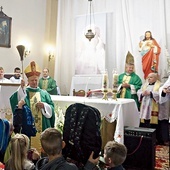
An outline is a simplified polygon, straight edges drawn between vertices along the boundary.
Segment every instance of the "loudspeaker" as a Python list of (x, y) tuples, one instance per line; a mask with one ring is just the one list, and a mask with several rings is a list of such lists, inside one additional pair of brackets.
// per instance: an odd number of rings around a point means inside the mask
[(126, 168), (133, 168), (141, 170), (154, 170), (155, 164), (155, 156), (156, 138), (156, 129), (136, 127), (125, 127), (124, 132), (124, 143), (127, 148), (127, 157), (123, 165)]

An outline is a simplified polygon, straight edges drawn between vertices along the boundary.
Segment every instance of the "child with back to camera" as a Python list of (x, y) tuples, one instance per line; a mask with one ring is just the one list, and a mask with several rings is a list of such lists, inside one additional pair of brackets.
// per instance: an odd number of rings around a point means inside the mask
[[(30, 143), (29, 139), (26, 135), (22, 134), (15, 134), (14, 137), (11, 138), (11, 154), (9, 159), (6, 163), (5, 166), (5, 170), (34, 170), (35, 168), (35, 166), (33, 162), (27, 159), (27, 155), (29, 148)], [(34, 152), (32, 156), (32, 157), (34, 160), (39, 159), (39, 153), (34, 148)]]
[[(36, 170), (74, 170), (78, 170), (77, 166), (75, 164), (67, 162), (63, 156), (62, 153), (62, 149), (64, 148), (65, 144), (66, 143), (62, 140), (62, 136), (61, 134), (57, 129), (53, 128), (48, 128), (42, 132), (40, 138), (41, 144), (44, 151), (47, 155), (47, 157), (44, 157), (38, 160), (38, 161), (36, 164)], [(98, 162), (98, 158), (94, 159), (93, 158), (93, 151), (83, 169), (84, 170), (95, 170), (97, 162)]]

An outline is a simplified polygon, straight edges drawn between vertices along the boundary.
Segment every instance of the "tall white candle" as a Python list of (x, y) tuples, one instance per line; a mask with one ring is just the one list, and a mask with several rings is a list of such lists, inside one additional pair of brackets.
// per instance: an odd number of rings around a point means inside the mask
[(106, 72), (103, 76), (102, 86), (104, 90), (107, 90), (108, 88), (108, 74)]
[(117, 73), (113, 73), (113, 86), (117, 85), (118, 83), (118, 74)]

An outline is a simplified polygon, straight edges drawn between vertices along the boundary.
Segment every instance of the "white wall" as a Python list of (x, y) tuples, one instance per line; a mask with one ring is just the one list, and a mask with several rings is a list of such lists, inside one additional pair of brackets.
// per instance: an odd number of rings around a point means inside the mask
[(41, 68), (43, 65), (43, 59), (45, 55), (45, 39), (46, 7), (46, 0), (1, 0), (0, 5), (1, 6), (3, 7), (3, 11), (7, 16), (12, 17), (12, 22), (11, 43), (11, 48), (8, 48), (0, 47), (0, 66), (2, 66), (5, 70), (5, 72), (13, 72), (14, 67), (19, 66), (21, 69), (21, 63), (19, 55), (16, 46), (22, 43), (25, 41), (31, 44), (30, 48), (31, 52), (29, 56), (28, 57), (24, 59), (24, 66), (28, 66), (29, 62), (33, 60), (37, 62)]
[[(107, 42), (108, 46), (106, 47), (107, 51), (106, 57), (108, 65), (109, 75), (113, 67), (119, 67), (119, 74), (124, 70), (124, 58), (129, 48), (136, 58), (137, 68), (138, 74), (142, 76), (141, 64), (137, 47), (140, 35), (144, 34), (145, 31), (149, 29), (153, 32), (154, 37), (159, 43), (160, 41), (162, 47), (166, 44), (170, 53), (170, 18), (169, 20), (170, 12), (170, 0), (94, 0), (94, 13), (103, 13), (101, 12), (112, 14), (108, 18), (110, 24), (107, 27)], [(46, 35), (52, 32), (48, 29), (51, 25), (51, 23), (46, 21), (46, 3), (51, 0), (0, 0), (0, 6), (3, 6), (3, 12), (12, 18), (12, 25), (11, 48), (6, 48), (0, 47), (0, 66), (4, 67), (6, 72), (12, 72), (14, 67), (18, 66), (21, 67), (20, 58), (16, 46), (24, 40), (31, 43), (31, 53), (24, 61), (24, 66), (28, 65), (29, 61), (35, 60), (41, 68), (45, 66), (44, 58), (47, 58), (47, 54), (45, 48), (48, 39)], [(75, 44), (75, 19), (77, 15), (85, 15), (87, 11), (87, 0), (58, 0), (61, 8), (58, 13), (59, 18), (57, 25), (58, 27), (57, 34), (57, 51), (55, 57), (56, 64), (55, 65), (55, 78), (61, 90), (61, 94), (68, 94), (70, 90), (71, 79), (74, 74)], [(130, 5), (126, 12), (134, 24), (129, 26), (130, 34), (127, 33), (122, 21), (123, 15), (125, 18), (125, 10), (122, 9), (122, 3), (133, 3), (133, 9)], [(161, 55), (162, 68), (166, 67), (164, 51)], [(161, 5), (164, 4), (165, 1), (164, 11), (159, 11)], [(166, 13), (166, 18), (162, 18), (161, 13)], [(118, 58), (122, 58), (122, 63), (118, 62)], [(51, 37), (56, 36), (51, 33)], [(60, 23), (64, 26), (58, 26)], [(129, 36), (132, 40), (132, 43), (129, 39)], [(50, 11), (54, 11), (52, 7)], [(165, 31), (166, 35), (162, 35)], [(143, 12), (147, 10), (149, 12)], [(154, 17), (154, 20), (150, 19)], [(120, 38), (122, 35), (124, 38)]]
[[(136, 72), (144, 81), (142, 67), (142, 58), (138, 50), (139, 39), (141, 35), (144, 35), (145, 31), (150, 30), (157, 41), (160, 45), (162, 50), (160, 55), (159, 72), (163, 78), (164, 69), (167, 69), (167, 61), (165, 53), (165, 44), (168, 49), (170, 53), (170, 18), (169, 20), (170, 12), (170, 0), (102, 0), (93, 0), (94, 8), (94, 13), (104, 13), (111, 14), (107, 17), (106, 54), (106, 67), (109, 73), (110, 81), (113, 68), (117, 68), (119, 74), (124, 72), (125, 60), (126, 55), (129, 50), (131, 52), (135, 59)], [(75, 68), (74, 66), (75, 62), (75, 39), (76, 35), (75, 28), (75, 18), (80, 15), (84, 15), (87, 14), (87, 0), (58, 0), (60, 8), (58, 12), (57, 35), (57, 58), (55, 66), (55, 77), (60, 84), (59, 84), (62, 94), (68, 94), (70, 90), (71, 79), (74, 74)]]

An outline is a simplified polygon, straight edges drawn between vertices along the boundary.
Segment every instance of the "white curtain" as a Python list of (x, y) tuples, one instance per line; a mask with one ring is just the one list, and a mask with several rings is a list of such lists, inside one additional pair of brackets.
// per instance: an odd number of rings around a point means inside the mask
[[(160, 57), (159, 72), (163, 78), (165, 68), (167, 70), (167, 63), (166, 48), (170, 53), (170, 0), (93, 0), (94, 13), (107, 13), (106, 26), (106, 67), (109, 73), (110, 80), (113, 68), (117, 68), (119, 74), (124, 71), (125, 59), (127, 52), (130, 51), (134, 57), (135, 61), (136, 73), (143, 79), (143, 75), (141, 57), (138, 51), (138, 46), (141, 36), (144, 36), (145, 31), (151, 30), (153, 36), (157, 41), (161, 47), (162, 51)], [(72, 76), (74, 75), (75, 69), (75, 51), (76, 53), (75, 45), (76, 29), (75, 24), (75, 20), (76, 16), (81, 15), (87, 15), (87, 7), (89, 4), (88, 0), (58, 0), (58, 7), (57, 30), (57, 55), (55, 66), (55, 78), (59, 84), (62, 94), (69, 94)]]

